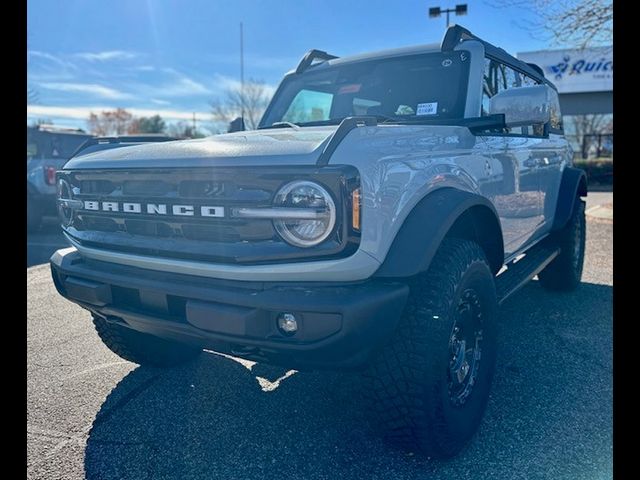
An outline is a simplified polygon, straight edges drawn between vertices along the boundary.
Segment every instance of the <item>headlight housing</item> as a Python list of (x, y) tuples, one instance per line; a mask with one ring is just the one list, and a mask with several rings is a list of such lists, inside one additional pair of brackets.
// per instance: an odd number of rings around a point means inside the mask
[(324, 241), (332, 232), (336, 222), (336, 207), (333, 199), (326, 189), (314, 182), (308, 181), (293, 181), (283, 186), (276, 194), (274, 200), (274, 208), (285, 208), (290, 211), (298, 211), (298, 214), (292, 213), (289, 218), (277, 218), (273, 220), (274, 227), (281, 237), (288, 243), (295, 246), (307, 248), (317, 245)]

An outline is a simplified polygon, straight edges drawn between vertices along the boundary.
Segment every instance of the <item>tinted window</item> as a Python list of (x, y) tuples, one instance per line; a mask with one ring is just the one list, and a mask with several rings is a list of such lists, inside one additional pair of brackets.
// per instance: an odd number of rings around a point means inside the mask
[[(483, 78), (482, 110), (481, 115), (489, 115), (489, 99), (501, 91), (511, 88), (516, 88), (522, 86), (520, 73), (505, 65), (489, 58), (485, 58), (485, 66)], [(513, 133), (524, 134), (526, 128), (517, 127), (509, 130), (509, 133)]]
[(298, 124), (337, 123), (345, 117), (355, 115), (377, 115), (402, 119), (421, 118), (463, 118), (464, 114), (469, 63), (469, 52), (458, 51), (454, 52), (424, 54), (356, 62), (328, 67), (321, 64), (301, 74), (289, 77), (279, 90), (261, 122), (261, 126), (269, 126), (278, 121), (290, 121)]

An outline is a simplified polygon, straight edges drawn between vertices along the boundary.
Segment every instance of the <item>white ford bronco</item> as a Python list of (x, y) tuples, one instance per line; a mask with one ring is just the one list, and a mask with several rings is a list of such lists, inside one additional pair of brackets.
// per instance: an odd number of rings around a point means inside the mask
[(524, 63), (459, 26), (451, 26), (440, 43), (341, 58), (312, 49), (281, 82), (256, 131), (239, 131), (196, 140), (167, 142), (98, 151), (73, 157), (58, 174), (58, 202), (63, 231), (71, 245), (51, 257), (52, 276), (60, 294), (91, 312), (97, 332), (107, 346), (123, 358), (144, 365), (169, 366), (195, 359), (205, 348), (243, 358), (299, 369), (362, 369), (369, 408), (390, 439), (428, 456), (448, 457), (457, 453), (476, 431), (486, 405), (496, 357), (498, 306), (536, 274), (543, 288), (569, 291), (580, 283), (585, 245), (584, 197), (587, 192), (585, 173), (572, 167), (572, 151), (563, 134), (557, 91), (538, 66)]

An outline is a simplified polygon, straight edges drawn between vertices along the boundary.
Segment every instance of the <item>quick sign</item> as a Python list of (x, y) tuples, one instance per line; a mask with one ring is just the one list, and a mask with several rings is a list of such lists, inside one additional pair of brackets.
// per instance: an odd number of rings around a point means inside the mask
[(546, 77), (555, 84), (558, 89), (559, 93), (574, 93), (608, 91), (613, 91), (613, 49), (609, 47), (599, 47), (580, 50), (554, 50), (518, 53), (518, 59), (539, 65), (544, 71)]

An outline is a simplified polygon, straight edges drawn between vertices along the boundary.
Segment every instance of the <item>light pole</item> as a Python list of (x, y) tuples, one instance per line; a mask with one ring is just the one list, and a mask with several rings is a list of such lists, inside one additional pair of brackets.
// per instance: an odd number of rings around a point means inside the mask
[(443, 12), (446, 13), (446, 23), (447, 29), (450, 25), (449, 18), (449, 14), (455, 12), (456, 16), (467, 15), (467, 4), (457, 4), (454, 9), (442, 9), (439, 7), (433, 7), (429, 8), (429, 18), (435, 18), (439, 17)]
[(240, 22), (240, 88), (241, 110), (241, 117), (244, 123), (244, 109), (245, 105), (244, 92), (244, 66), (243, 43), (244, 45), (243, 36), (243, 22)]

